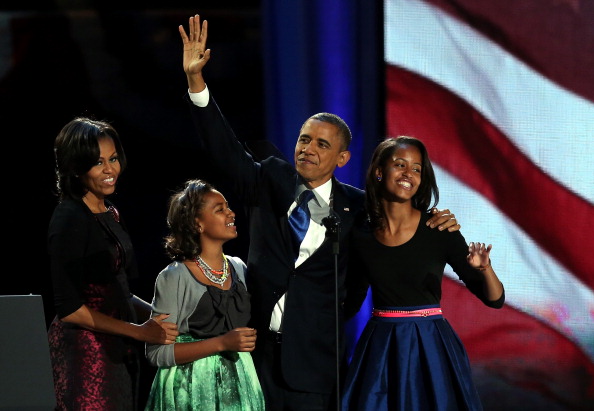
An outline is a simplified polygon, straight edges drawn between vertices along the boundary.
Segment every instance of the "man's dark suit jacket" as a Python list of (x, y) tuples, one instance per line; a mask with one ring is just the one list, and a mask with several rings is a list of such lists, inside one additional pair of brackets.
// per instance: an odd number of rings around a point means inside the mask
[[(247, 287), (252, 296), (252, 326), (257, 329), (261, 339), (268, 328), (275, 303), (287, 292), (283, 320), (283, 340), (281, 346), (281, 367), (285, 381), (291, 389), (306, 392), (331, 393), (336, 381), (335, 281), (334, 256), (332, 252), (332, 241), (326, 239), (319, 249), (295, 269), (287, 213), (294, 199), (297, 187), (302, 181), (293, 164), (272, 156), (258, 163), (246, 152), (217, 106), (211, 95), (208, 105), (202, 108), (195, 106), (186, 94), (201, 145), (205, 148), (218, 172), (231, 183), (235, 193), (249, 210), (250, 242), (247, 266)], [(348, 249), (348, 238), (350, 230), (363, 207), (364, 195), (362, 190), (339, 182), (333, 178), (333, 208), (340, 220), (339, 275), (339, 296), (341, 303), (345, 296), (344, 284)], [(342, 312), (339, 319), (341, 336), (343, 323)], [(257, 353), (253, 353), (257, 365)]]

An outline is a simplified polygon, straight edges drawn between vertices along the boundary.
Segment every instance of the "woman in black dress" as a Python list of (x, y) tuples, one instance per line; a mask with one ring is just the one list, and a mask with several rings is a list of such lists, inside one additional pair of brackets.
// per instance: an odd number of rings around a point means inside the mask
[(106, 197), (114, 193), (119, 176), (126, 166), (126, 159), (118, 134), (110, 124), (86, 118), (76, 118), (64, 126), (54, 144), (59, 202), (54, 211), (49, 225), (48, 242), (56, 315), (48, 331), (51, 359), (53, 368), (57, 406), (59, 410), (133, 410), (137, 408), (138, 354), (133, 340), (162, 344), (172, 344), (178, 334), (176, 324), (162, 322), (166, 314), (150, 320), (150, 305), (132, 294), (128, 286), (128, 278), (138, 274), (132, 243), (118, 212)]
[(358, 342), (347, 372), (342, 405), (344, 410), (441, 411), (482, 410), (480, 399), (473, 383), (467, 354), (461, 341), (442, 313), (440, 306), (442, 277), (445, 265), (449, 264), (469, 290), (488, 307), (501, 308), (504, 303), (504, 288), (490, 264), (491, 245), (476, 243), (467, 244), (460, 231), (432, 230), (426, 225), (432, 200), (437, 204), (438, 190), (432, 166), (426, 148), (420, 140), (408, 137), (386, 139), (375, 149), (366, 179), (366, 205), (370, 220), (354, 230), (349, 264), (348, 293), (345, 310), (356, 313), (371, 286), (374, 310)]

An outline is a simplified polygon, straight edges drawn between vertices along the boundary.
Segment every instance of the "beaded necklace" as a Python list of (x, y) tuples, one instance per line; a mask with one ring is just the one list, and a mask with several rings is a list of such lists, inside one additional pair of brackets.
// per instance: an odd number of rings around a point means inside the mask
[(223, 270), (214, 270), (199, 256), (193, 260), (202, 271), (207, 278), (212, 282), (218, 285), (222, 286), (225, 282), (229, 275), (228, 260), (223, 253)]

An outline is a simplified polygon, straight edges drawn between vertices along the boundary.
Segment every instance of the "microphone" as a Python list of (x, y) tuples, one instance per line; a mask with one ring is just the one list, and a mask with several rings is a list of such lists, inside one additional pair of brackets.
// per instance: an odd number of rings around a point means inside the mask
[(340, 391), (337, 387), (340, 387), (340, 364), (341, 360), (340, 347), (340, 339), (339, 312), (340, 310), (338, 286), (338, 265), (339, 243), (340, 226), (341, 224), (339, 217), (332, 207), (330, 207), (330, 212), (328, 216), (322, 219), (322, 223), (326, 228), (326, 237), (331, 238), (332, 242), (332, 250), (334, 258), (334, 278), (335, 318), (335, 332), (336, 344), (335, 348), (336, 352), (336, 405), (338, 411), (341, 409), (340, 404), (341, 404)]
[(326, 228), (326, 236), (331, 238), (333, 242), (333, 253), (337, 255), (339, 252), (339, 245), (340, 223), (341, 225), (340, 219), (334, 210), (330, 208), (330, 214), (326, 217), (322, 219), (322, 223)]

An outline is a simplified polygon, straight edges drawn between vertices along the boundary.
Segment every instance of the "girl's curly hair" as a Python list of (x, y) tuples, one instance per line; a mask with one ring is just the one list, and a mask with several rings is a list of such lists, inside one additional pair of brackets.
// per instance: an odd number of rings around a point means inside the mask
[(206, 194), (215, 190), (214, 186), (204, 180), (198, 179), (194, 179), (186, 182), (183, 190), (177, 192), (172, 195), (169, 200), (169, 209), (167, 219), (167, 224), (170, 232), (165, 238), (164, 244), (166, 253), (172, 260), (179, 261), (196, 258), (201, 253), (200, 236), (195, 219), (200, 213), (205, 203), (204, 199)]

